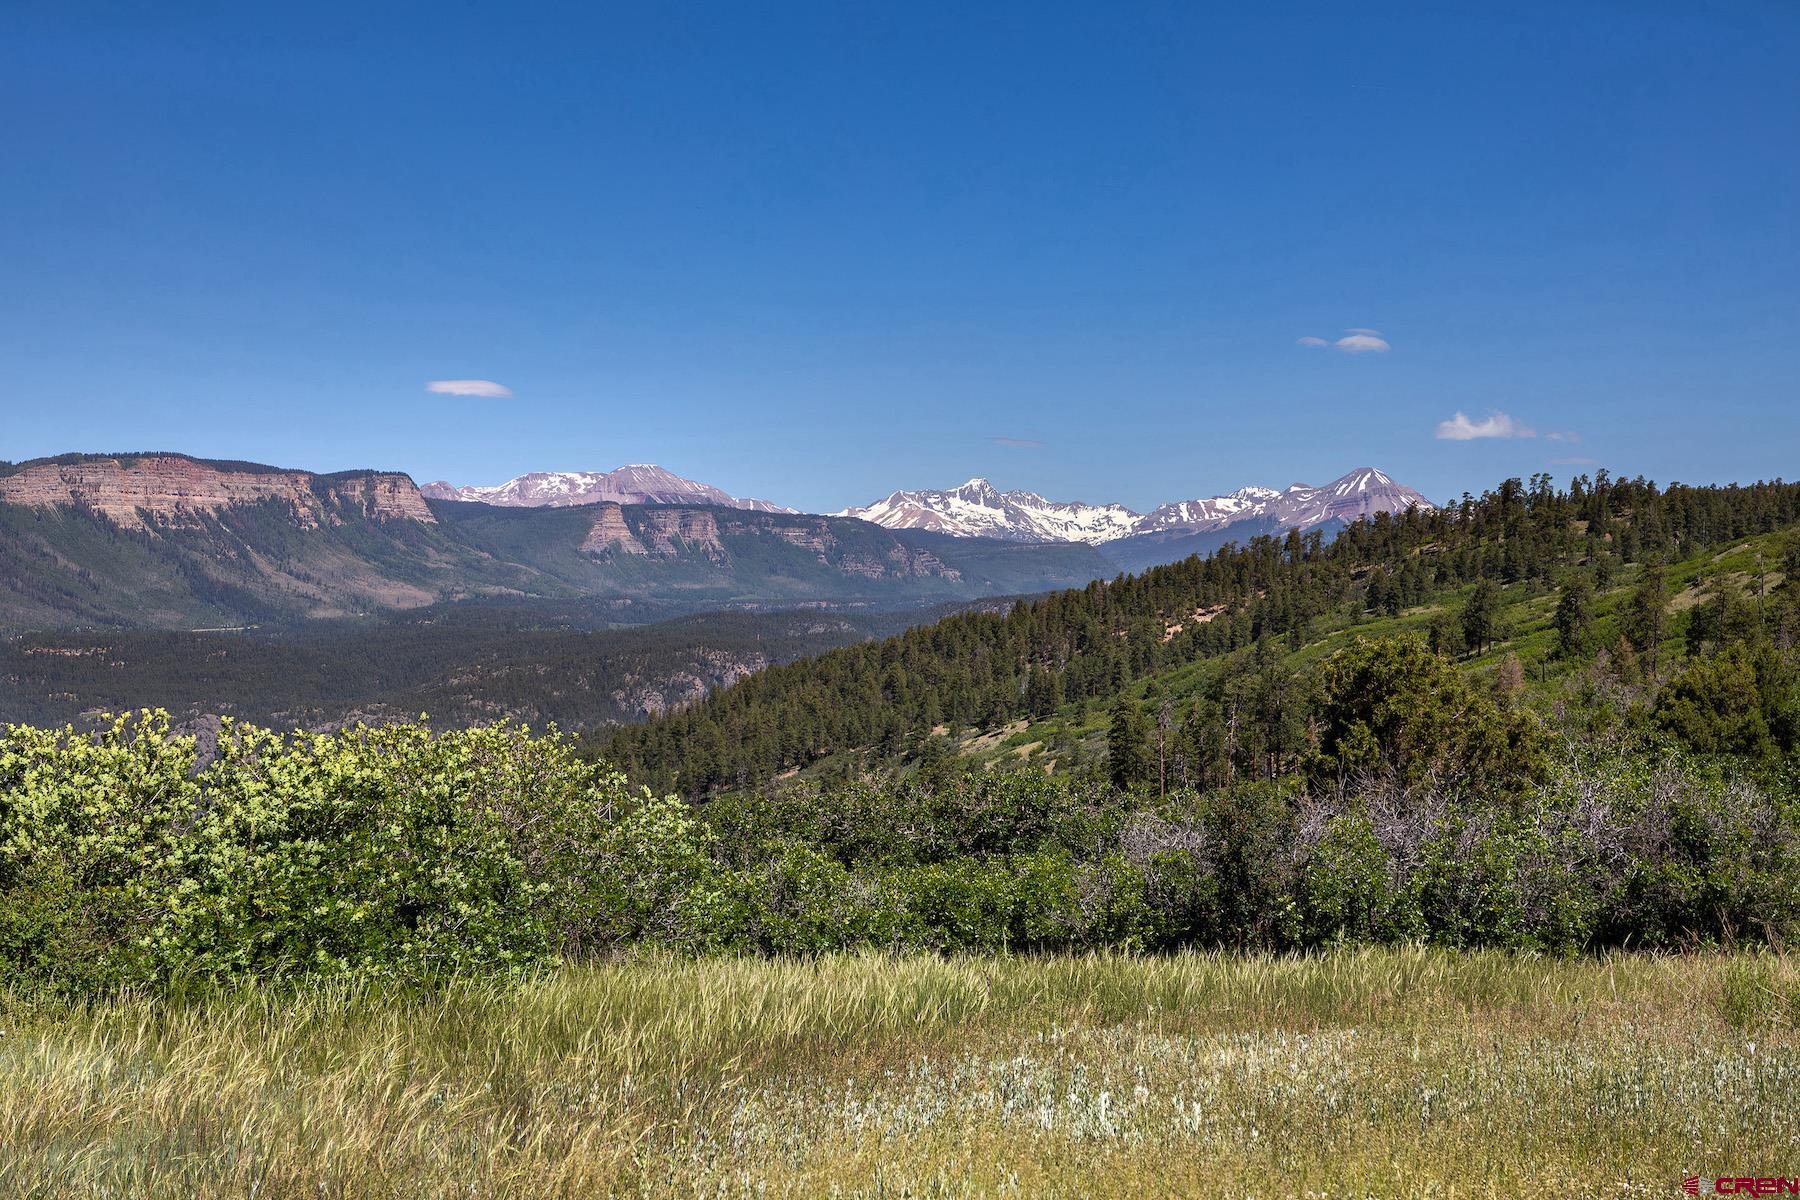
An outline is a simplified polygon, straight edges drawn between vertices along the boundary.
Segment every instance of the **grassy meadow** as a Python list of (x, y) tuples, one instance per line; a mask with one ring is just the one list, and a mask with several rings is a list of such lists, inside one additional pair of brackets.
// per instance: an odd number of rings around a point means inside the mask
[(67, 1005), (13, 999), (0, 1020), (0, 1195), (157, 1197), (1020, 1196), (1510, 1196), (1553, 1182), (1561, 1194), (1675, 1196), (1683, 1175), (1800, 1173), (1800, 967), (1778, 955), (1555, 958), (1391, 948), (1290, 958), (1211, 955), (957, 958), (851, 955), (810, 959), (657, 959), (565, 970), (529, 984), (474, 983), (413, 995), (358, 984)]

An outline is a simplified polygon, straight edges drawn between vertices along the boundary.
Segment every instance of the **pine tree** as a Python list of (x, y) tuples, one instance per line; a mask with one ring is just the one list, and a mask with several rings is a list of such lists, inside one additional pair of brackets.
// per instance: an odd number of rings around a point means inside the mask
[(1040, 719), (1052, 716), (1064, 701), (1064, 690), (1060, 674), (1039, 666), (1031, 671), (1027, 688), (1027, 706), (1032, 716)]
[(1668, 597), (1665, 571), (1661, 564), (1651, 564), (1645, 568), (1642, 579), (1627, 604), (1623, 622), (1625, 633), (1636, 650), (1649, 654), (1651, 679), (1658, 679), (1658, 657), (1668, 629)]
[(1498, 584), (1489, 578), (1481, 578), (1477, 583), (1461, 614), (1461, 626), (1464, 639), (1469, 649), (1477, 654), (1485, 652), (1489, 645), (1499, 637), (1498, 622), (1501, 596)]
[(1158, 692), (1154, 697), (1158, 788), (1159, 797), (1166, 796), (1168, 779), (1168, 757), (1170, 734), (1173, 727), (1173, 705)]
[(1121, 789), (1129, 789), (1147, 781), (1151, 773), (1152, 765), (1149, 746), (1150, 726), (1137, 704), (1129, 696), (1121, 695), (1114, 704), (1108, 740), (1108, 770), (1113, 783)]
[(1575, 658), (1585, 653), (1589, 629), (1592, 621), (1592, 591), (1586, 575), (1571, 575), (1561, 586), (1553, 620), (1558, 639), (1558, 653), (1565, 658)]
[(1444, 657), (1455, 658), (1464, 651), (1465, 645), (1459, 620), (1448, 611), (1440, 611), (1432, 620), (1428, 628), (1429, 647), (1434, 653)]

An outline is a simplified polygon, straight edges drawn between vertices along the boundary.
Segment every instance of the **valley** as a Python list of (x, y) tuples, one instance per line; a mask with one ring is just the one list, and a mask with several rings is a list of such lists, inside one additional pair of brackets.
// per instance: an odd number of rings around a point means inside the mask
[(900, 609), (790, 609), (716, 612), (670, 617), (680, 606), (617, 605), (584, 600), (444, 604), (363, 619), (321, 620), (298, 626), (212, 631), (122, 629), (15, 634), (0, 639), (0, 721), (92, 726), (103, 713), (166, 708), (184, 731), (211, 731), (220, 716), (281, 728), (333, 729), (357, 722), (405, 722), (427, 713), (434, 728), (459, 728), (503, 719), (579, 732), (637, 721), (678, 709), (757, 670), (938, 619), (966, 604)]

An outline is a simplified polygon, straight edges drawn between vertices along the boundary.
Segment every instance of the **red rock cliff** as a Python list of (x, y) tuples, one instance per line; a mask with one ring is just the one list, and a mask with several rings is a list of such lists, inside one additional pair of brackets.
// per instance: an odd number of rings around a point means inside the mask
[(126, 527), (143, 527), (147, 513), (155, 524), (181, 524), (235, 505), (275, 500), (290, 506), (297, 524), (310, 528), (343, 521), (336, 508), (343, 506), (374, 520), (408, 519), (431, 523), (436, 520), (409, 476), (393, 473), (321, 477), (305, 472), (232, 469), (174, 455), (155, 455), (120, 459), (93, 458), (77, 462), (33, 464), (0, 479), (0, 502), (36, 506), (77, 506), (91, 509)]

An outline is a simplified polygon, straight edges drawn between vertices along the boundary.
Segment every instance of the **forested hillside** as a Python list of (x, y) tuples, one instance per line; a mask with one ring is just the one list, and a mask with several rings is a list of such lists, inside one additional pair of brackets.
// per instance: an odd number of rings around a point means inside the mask
[[(1558, 489), (1547, 475), (1516, 481), (1439, 511), (1385, 516), (1351, 526), (1333, 541), (1293, 533), (1017, 605), (1007, 615), (973, 614), (760, 673), (686, 711), (602, 738), (595, 749), (646, 782), (696, 796), (829, 766), (836, 775), (983, 750), (1023, 751), (1061, 769), (1092, 763), (1119, 741), (1118, 781), (1141, 784), (1146, 770), (1131, 747), (1160, 745), (1160, 781), (1200, 782), (1291, 773), (1318, 746), (1309, 695), (1315, 672), (1298, 670), (1355, 634), (1417, 633), (1436, 652), (1467, 667), (1500, 668), (1523, 684), (1565, 676), (1603, 651), (1608, 670), (1659, 682), (1684, 667), (1688, 653), (1754, 656), (1766, 645), (1783, 664), (1796, 624), (1791, 550), (1767, 537), (1800, 522), (1800, 485), (1779, 482), (1718, 487), (1658, 486), (1601, 472)], [(1772, 689), (1775, 667), (1765, 663), (1752, 672)]]
[(224, 715), (281, 728), (331, 729), (355, 721), (411, 720), (426, 712), (436, 728), (464, 727), (504, 718), (580, 731), (633, 721), (682, 705), (756, 670), (932, 620), (961, 606), (889, 611), (715, 612), (650, 623), (654, 610), (637, 604), (622, 613), (609, 604), (582, 601), (448, 604), (361, 621), (323, 621), (297, 627), (231, 632), (120, 630), (45, 632), (0, 638), (0, 721), (85, 724), (101, 713), (163, 707), (182, 723)]

